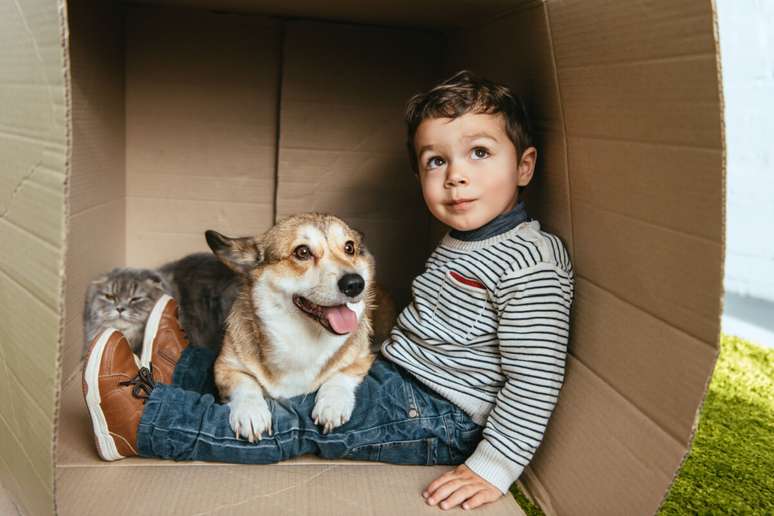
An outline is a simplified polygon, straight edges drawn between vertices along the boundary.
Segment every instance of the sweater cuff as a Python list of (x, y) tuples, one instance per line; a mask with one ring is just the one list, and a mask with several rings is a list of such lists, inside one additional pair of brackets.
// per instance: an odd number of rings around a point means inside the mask
[(473, 454), (465, 461), (465, 465), (482, 478), (496, 487), (504, 494), (508, 493), (509, 489), (512, 484), (521, 474), (524, 468), (516, 463), (510, 460), (498, 451), (487, 440), (481, 440)]

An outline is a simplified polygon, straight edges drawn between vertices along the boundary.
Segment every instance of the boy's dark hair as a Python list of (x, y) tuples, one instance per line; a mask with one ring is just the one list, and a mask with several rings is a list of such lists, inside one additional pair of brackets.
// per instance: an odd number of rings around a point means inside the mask
[(483, 114), (503, 113), (505, 121), (506, 132), (516, 149), (519, 160), (524, 150), (534, 145), (530, 123), (523, 101), (507, 87), (479, 77), (470, 71), (462, 70), (426, 92), (414, 95), (408, 102), (405, 115), (408, 130), (407, 139), (407, 148), (414, 172), (418, 174), (418, 158), (414, 146), (414, 138), (418, 127), (424, 120), (434, 118), (456, 118), (468, 113)]

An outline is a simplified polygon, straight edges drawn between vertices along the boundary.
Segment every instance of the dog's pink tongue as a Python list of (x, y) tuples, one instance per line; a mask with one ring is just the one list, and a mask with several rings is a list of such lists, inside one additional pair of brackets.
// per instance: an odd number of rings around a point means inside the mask
[(329, 307), (325, 309), (325, 315), (333, 330), (339, 334), (345, 334), (350, 333), (356, 329), (357, 325), (357, 315), (345, 305), (341, 305), (339, 306)]

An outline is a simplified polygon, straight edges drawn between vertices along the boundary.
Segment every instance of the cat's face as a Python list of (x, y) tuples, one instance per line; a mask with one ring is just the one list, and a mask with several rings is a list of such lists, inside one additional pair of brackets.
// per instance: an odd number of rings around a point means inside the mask
[(90, 288), (91, 292), (90, 315), (99, 319), (102, 325), (109, 325), (121, 330), (133, 325), (144, 324), (156, 302), (165, 291), (161, 278), (155, 271), (140, 269), (114, 269), (111, 273), (94, 281)]

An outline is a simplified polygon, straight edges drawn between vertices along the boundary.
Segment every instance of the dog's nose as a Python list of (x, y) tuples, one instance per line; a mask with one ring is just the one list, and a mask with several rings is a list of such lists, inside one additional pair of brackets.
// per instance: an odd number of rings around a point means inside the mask
[(349, 297), (355, 297), (363, 291), (365, 284), (363, 277), (358, 274), (350, 273), (352, 274), (347, 274), (341, 277), (338, 283), (339, 290)]

